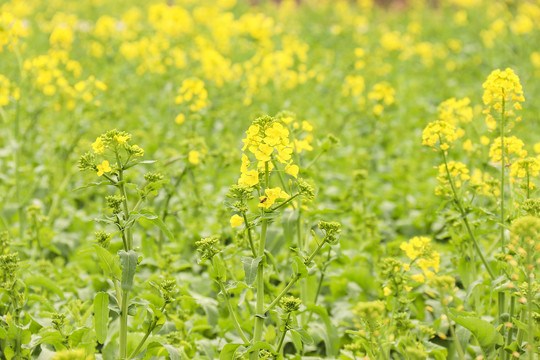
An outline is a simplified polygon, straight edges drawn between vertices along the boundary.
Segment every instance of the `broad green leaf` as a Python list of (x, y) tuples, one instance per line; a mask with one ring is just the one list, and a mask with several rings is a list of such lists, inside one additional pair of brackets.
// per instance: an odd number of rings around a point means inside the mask
[(219, 360), (233, 360), (235, 355), (237, 348), (243, 345), (241, 344), (226, 344), (222, 349), (220, 355)]
[(133, 249), (128, 252), (121, 250), (119, 252), (121, 263), (122, 269), (122, 273), (121, 288), (124, 290), (131, 290), (133, 286), (133, 281), (137, 266), (138, 262), (138, 255)]
[(260, 256), (255, 258), (249, 257), (242, 257), (241, 260), (243, 264), (245, 276), (245, 278), (244, 282), (248, 285), (250, 285), (255, 281), (259, 264), (263, 258)]
[(96, 334), (97, 339), (99, 343), (103, 344), (105, 340), (107, 335), (109, 314), (109, 295), (104, 292), (98, 292), (94, 300), (94, 322)]
[(469, 330), (477, 339), (482, 349), (487, 356), (495, 350), (495, 345), (502, 345), (504, 340), (502, 336), (492, 324), (482, 319), (475, 317), (462, 316), (456, 311), (451, 311), (450, 317), (458, 324)]

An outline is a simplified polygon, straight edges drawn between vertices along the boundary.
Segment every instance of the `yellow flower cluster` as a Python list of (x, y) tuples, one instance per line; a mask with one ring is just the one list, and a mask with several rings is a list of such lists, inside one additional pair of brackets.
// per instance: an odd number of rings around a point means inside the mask
[(19, 38), (28, 36), (28, 32), (26, 28), (21, 20), (17, 18), (11, 13), (2, 9), (0, 12), (0, 53), (6, 45), (10, 51), (13, 50), (13, 46), (18, 44)]
[(372, 100), (375, 103), (373, 107), (373, 113), (376, 115), (380, 115), (384, 110), (384, 105), (388, 106), (393, 104), (395, 101), (394, 94), (395, 96), (395, 90), (390, 84), (385, 82), (375, 84), (372, 90), (368, 94), (368, 99)]
[(101, 101), (96, 99), (100, 93), (107, 90), (106, 84), (93, 76), (89, 76), (86, 80), (79, 80), (82, 73), (82, 65), (77, 61), (69, 59), (67, 51), (60, 50), (50, 50), (46, 55), (42, 55), (25, 61), (23, 66), (25, 73), (32, 77), (32, 83), (45, 95), (49, 97), (57, 96), (57, 103), (54, 105), (57, 110), (63, 107), (69, 110), (75, 109), (76, 104), (76, 100), (81, 100), (85, 103), (97, 106), (101, 106)]
[(349, 75), (345, 77), (345, 83), (343, 84), (342, 91), (342, 96), (349, 96), (358, 97), (362, 95), (365, 89), (365, 81), (363, 77), (359, 75)]
[(470, 177), (469, 182), (471, 187), (480, 195), (497, 197), (500, 196), (500, 185), (498, 181), (489, 175), (489, 174), (478, 169), (474, 169)]
[(176, 104), (181, 104), (185, 103), (189, 104), (189, 110), (193, 112), (199, 111), (203, 109), (209, 105), (208, 94), (207, 90), (205, 89), (204, 82), (199, 79), (193, 78), (191, 79), (187, 79), (183, 81), (181, 87), (178, 91), (178, 94), (175, 99)]
[[(448, 171), (454, 184), (456, 188), (460, 188), (462, 186), (462, 182), (470, 179), (469, 170), (464, 163), (460, 162), (452, 161), (448, 161)], [(439, 183), (435, 191), (436, 195), (445, 195), (449, 194), (451, 190), (451, 186), (447, 171), (445, 163), (438, 166), (438, 174), (437, 179)]]
[[(294, 148), (298, 152), (309, 145), (308, 140), (301, 140), (295, 143), (291, 142), (289, 138), (290, 132), (286, 124), (292, 122), (293, 116), (279, 116), (280, 120), (267, 116), (256, 119), (246, 132), (246, 137), (242, 140), (244, 144), (242, 151), (241, 175), (238, 181), (238, 185), (251, 186), (256, 186), (259, 182), (259, 171), (255, 169), (250, 170), (251, 162), (245, 150), (247, 150), (254, 155), (257, 162), (257, 169), (264, 169), (267, 163), (270, 170), (273, 168), (273, 159), (277, 160), (280, 164), (285, 164), (285, 172), (290, 175), (296, 178), (300, 168), (292, 162), (292, 155)], [(309, 123), (305, 123), (305, 128), (311, 129)]]
[[(503, 71), (499, 69), (494, 70), (483, 84), (484, 92), (483, 97), (483, 101), (487, 108), (483, 111), (486, 115), (486, 123), (488, 128), (492, 129), (496, 128), (496, 122), (491, 113), (493, 109), (500, 114), (503, 110), (504, 106), (505, 116), (510, 116), (514, 114), (510, 109), (520, 110), (522, 108), (521, 103), (525, 101), (523, 94), (523, 90), (519, 78), (512, 69), (508, 68)], [(519, 116), (516, 121), (520, 120)]]
[(451, 98), (441, 103), (438, 107), (438, 117), (440, 120), (448, 122), (456, 126), (459, 123), (468, 123), (472, 121), (473, 115), (473, 110), (470, 104), (470, 99), (466, 97), (462, 99)]
[[(418, 282), (424, 282), (426, 278), (431, 278), (439, 271), (440, 261), (440, 254), (433, 249), (430, 238), (421, 236), (419, 237), (415, 237), (409, 240), (409, 242), (404, 242), (400, 245), (400, 249), (404, 251), (407, 257), (411, 260), (411, 264), (416, 263), (423, 273), (412, 275), (411, 278)], [(410, 269), (410, 264), (406, 269)]]
[(66, 23), (62, 23), (55, 27), (51, 34), (49, 38), (50, 45), (54, 48), (58, 48), (67, 50), (71, 49), (72, 45), (74, 41), (74, 32)]
[(8, 105), (11, 99), (15, 100), (19, 100), (20, 96), (20, 92), (19, 88), (13, 86), (10, 80), (6, 77), (0, 74), (0, 107)]
[(535, 187), (535, 183), (530, 180), (536, 177), (540, 174), (540, 156), (535, 157), (531, 157), (523, 158), (513, 162), (510, 168), (511, 181), (515, 182), (517, 178), (527, 178), (529, 188), (533, 189)]
[[(528, 153), (524, 148), (524, 144), (522, 140), (514, 136), (509, 137), (504, 137), (505, 159), (506, 164), (510, 163), (509, 155), (514, 154), (519, 159), (526, 157)], [(493, 163), (501, 163), (502, 152), (501, 149), (501, 138), (497, 137), (490, 146), (489, 155), (490, 158)]]
[(422, 144), (435, 148), (436, 145), (439, 144), (442, 151), (446, 150), (450, 148), (450, 144), (452, 143), (464, 135), (463, 130), (457, 129), (452, 123), (442, 120), (438, 120), (433, 122), (429, 123), (423, 131), (422, 138)]

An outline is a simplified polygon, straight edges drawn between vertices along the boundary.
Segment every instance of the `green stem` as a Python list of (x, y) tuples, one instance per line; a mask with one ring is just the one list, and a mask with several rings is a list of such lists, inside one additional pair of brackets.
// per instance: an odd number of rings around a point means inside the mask
[(244, 333), (240, 325), (238, 320), (237, 315), (232, 306), (229, 299), (229, 295), (222, 282), (220, 280), (218, 283), (225, 298), (227, 306), (235, 327), (240, 336), (244, 342), (245, 344), (249, 344), (249, 340)]
[(291, 317), (291, 313), (288, 313), (287, 318), (284, 324), (284, 329), (279, 339), (277, 346), (277, 352), (280, 353), (286, 334), (288, 330), (289, 322)]
[[(253, 338), (253, 343), (261, 342), (265, 316), (264, 305), (264, 264), (265, 262), (263, 258), (259, 263), (257, 271), (256, 298), (256, 314)], [(262, 219), (261, 231), (261, 235), (258, 252), (258, 256), (264, 257), (267, 227), (268, 223), (268, 219)], [(255, 360), (259, 357), (257, 351), (250, 354), (250, 360)]]
[[(534, 297), (532, 285), (532, 278), (534, 275), (532, 271), (528, 271), (527, 276), (527, 318), (528, 326), (527, 330), (528, 336), (528, 356), (529, 360), (534, 360), (534, 355), (536, 352), (535, 338), (534, 329), (534, 324), (535, 320), (533, 317), (533, 305)], [(527, 264), (532, 264), (531, 253), (535, 249), (529, 248), (527, 252)]]
[(488, 264), (480, 248), (476, 238), (470, 227), (467, 217), (467, 214), (464, 209), (462, 205), (460, 200), (452, 178), (449, 169), (446, 154), (444, 150), (441, 150), (443, 157), (444, 162), (447, 175), (453, 193), (454, 201), (458, 210), (460, 213), (468, 233), (486, 269), (491, 279), (495, 279), (495, 276)]
[[(504, 140), (505, 118), (505, 95), (503, 90), (502, 106), (500, 126), (501, 152), (501, 173), (500, 177), (501, 181), (500, 188), (500, 238), (501, 254), (505, 253), (504, 245), (505, 246), (504, 226), (505, 218), (505, 146)], [(498, 317), (500, 323), (502, 314), (505, 312), (505, 292), (498, 292)], [(504, 359), (505, 352), (502, 346), (499, 352), (499, 359)], [(505, 327), (501, 325), (500, 332), (504, 337)]]
[(123, 290), (122, 293), (121, 305), (120, 324), (120, 335), (119, 333), (120, 341), (120, 350), (119, 355), (121, 359), (125, 359), (127, 356), (127, 336), (128, 328), (127, 330), (128, 310), (128, 300), (129, 290)]
[(505, 171), (505, 147), (504, 138), (505, 116), (505, 102), (504, 93), (503, 91), (502, 107), (500, 128), (501, 148), (501, 172), (500, 197), (501, 201), (500, 216), (500, 237), (501, 253), (505, 253), (504, 244), (504, 216), (505, 212), (504, 201), (504, 195)]
[[(512, 296), (510, 302), (510, 312), (509, 320), (513, 325), (513, 319), (515, 308), (515, 297)], [(514, 330), (513, 326), (509, 330), (506, 343), (506, 347), (510, 345), (512, 341)], [(507, 353), (505, 356), (505, 359), (509, 358), (511, 354)]]
[[(301, 275), (301, 274), (298, 273), (294, 275), (294, 276), (280, 293), (270, 304), (265, 310), (264, 313), (266, 313), (275, 307), (283, 296), (287, 294), (288, 290), (300, 279)], [(303, 262), (306, 266), (310, 264), (313, 259), (322, 247), (322, 246), (327, 242), (323, 241), (318, 246), (312, 253), (308, 259)]]
[(254, 257), (257, 257), (257, 255), (252, 237), (251, 230), (247, 217), (246, 213), (242, 213), (244, 221), (244, 223), (246, 227), (246, 231), (248, 235), (248, 238), (251, 250)]
[[(135, 357), (138, 353), (150, 335), (157, 325), (158, 318), (154, 318), (143, 338), (140, 341), (136, 347), (132, 352), (127, 359), (129, 360)], [(168, 303), (165, 303), (160, 310), (162, 312), (167, 304)]]

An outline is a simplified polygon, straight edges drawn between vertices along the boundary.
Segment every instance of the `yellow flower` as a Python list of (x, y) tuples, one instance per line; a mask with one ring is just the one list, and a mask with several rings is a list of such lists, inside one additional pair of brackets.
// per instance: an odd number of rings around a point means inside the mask
[(470, 98), (465, 98), (457, 100), (456, 98), (451, 98), (439, 104), (438, 110), (438, 114), (439, 120), (446, 121), (451, 123), (455, 125), (460, 122), (465, 123), (471, 122), (473, 117), (473, 109), (469, 106), (470, 102)]
[(180, 125), (180, 124), (184, 123), (185, 119), (185, 115), (181, 113), (177, 115), (175, 119), (175, 122)]
[[(510, 163), (508, 155), (513, 154), (517, 155), (518, 158), (523, 158), (527, 156), (527, 151), (523, 149), (524, 145), (523, 141), (518, 138), (514, 136), (509, 137), (504, 137), (505, 159), (505, 163)], [(489, 156), (492, 162), (496, 163), (500, 163), (502, 155), (501, 146), (501, 138), (497, 137), (493, 142), (490, 147)]]
[(256, 170), (251, 170), (241, 174), (239, 181), (238, 179), (238, 183), (239, 185), (248, 186), (254, 186), (258, 184), (259, 182), (258, 175), (258, 171)]
[(442, 150), (446, 150), (449, 148), (449, 144), (453, 142), (463, 135), (463, 131), (459, 131), (454, 125), (446, 121), (439, 120), (429, 123), (423, 131), (422, 138), (422, 144), (432, 147), (435, 147), (436, 144), (440, 142), (440, 147)]
[(99, 154), (103, 154), (105, 149), (101, 137), (98, 137), (94, 143), (93, 142), (92, 146), (94, 153)]
[(114, 140), (118, 142), (119, 145), (122, 145), (126, 143), (131, 137), (131, 135), (127, 134), (125, 135), (116, 135), (114, 136)]
[(289, 164), (285, 167), (285, 172), (290, 175), (294, 177), (296, 179), (299, 172), (299, 168), (297, 165), (293, 165)]
[(135, 156), (139, 156), (139, 157), (144, 155), (144, 149), (139, 147), (140, 146), (136, 145), (137, 144), (131, 146), (131, 151)]
[(243, 217), (240, 216), (236, 214), (232, 216), (230, 220), (231, 227), (237, 227), (243, 224), (244, 220)]
[(512, 69), (508, 68), (503, 71), (499, 69), (493, 71), (488, 77), (483, 86), (484, 90), (483, 101), (487, 108), (483, 111), (487, 116), (486, 121), (489, 128), (492, 129), (496, 127), (496, 123), (490, 113), (492, 109), (501, 114), (504, 104), (506, 115), (513, 115), (511, 111), (512, 107), (517, 110), (521, 109), (521, 104), (518, 104), (525, 101), (523, 94), (523, 90), (519, 78)]
[(277, 188), (267, 189), (265, 191), (265, 197), (264, 195), (259, 197), (260, 203), (259, 201), (258, 207), (266, 208), (267, 209), (271, 207), (275, 202), (278, 199), (286, 199), (290, 196), (279, 187), (275, 187)]
[(99, 165), (97, 165), (97, 174), (98, 176), (102, 176), (104, 173), (111, 172), (112, 170), (108, 161), (106, 160), (105, 160)]
[(389, 296), (392, 292), (390, 288), (388, 287), (384, 287), (383, 290), (384, 296)]
[(191, 150), (188, 155), (188, 160), (190, 164), (196, 165), (200, 163), (200, 158), (199, 160), (200, 154), (200, 152), (195, 150)]

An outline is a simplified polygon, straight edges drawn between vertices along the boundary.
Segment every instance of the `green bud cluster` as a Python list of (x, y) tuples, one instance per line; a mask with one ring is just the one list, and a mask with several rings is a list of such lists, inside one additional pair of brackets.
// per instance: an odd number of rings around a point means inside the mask
[(124, 200), (124, 197), (120, 195), (111, 195), (106, 197), (106, 201), (107, 205), (108, 208), (112, 209), (112, 210), (114, 214), (118, 214), (121, 210), (121, 206)]
[(540, 199), (528, 199), (521, 205), (521, 209), (528, 215), (539, 217), (540, 217)]
[(0, 255), (0, 266), (2, 285), (5, 289), (10, 290), (15, 283), (16, 279), (16, 273), (19, 268), (20, 262), (19, 258), (18, 253), (9, 253), (11, 254)]
[(56, 330), (62, 332), (63, 329), (66, 323), (66, 314), (56, 313), (52, 315), (52, 327)]
[(298, 179), (298, 186), (299, 192), (304, 198), (308, 200), (312, 200), (315, 196), (315, 191), (313, 187), (303, 179), (299, 178), (301, 179)]
[(282, 309), (287, 313), (291, 313), (299, 310), (299, 308), (301, 304), (301, 300), (296, 298), (292, 296), (286, 297), (288, 296), (283, 296), (285, 297), (282, 297), (279, 304)]
[(144, 175), (144, 178), (148, 183), (152, 183), (157, 182), (163, 180), (164, 176), (161, 173), (157, 172), (151, 172)]
[(324, 232), (325, 235), (323, 240), (331, 244), (335, 244), (337, 242), (339, 233), (341, 232), (341, 224), (337, 222), (328, 222), (320, 220), (318, 225), (319, 229)]
[(198, 251), (202, 254), (201, 257), (202, 260), (211, 260), (214, 256), (220, 252), (217, 246), (219, 242), (219, 237), (215, 235), (205, 238), (203, 238), (195, 243), (198, 248)]
[(104, 248), (108, 248), (111, 238), (111, 234), (107, 233), (104, 231), (97, 231), (99, 232), (95, 232), (95, 240), (99, 245), (100, 246)]
[(80, 171), (84, 171), (88, 170), (92, 171), (96, 171), (97, 167), (96, 162), (96, 158), (94, 154), (90, 152), (87, 152), (87, 153), (80, 157), (78, 163), (78, 167)]
[(159, 287), (161, 295), (164, 300), (166, 304), (172, 303), (175, 300), (174, 295), (175, 290), (176, 286), (176, 281), (173, 279), (169, 280), (165, 280), (161, 283)]

